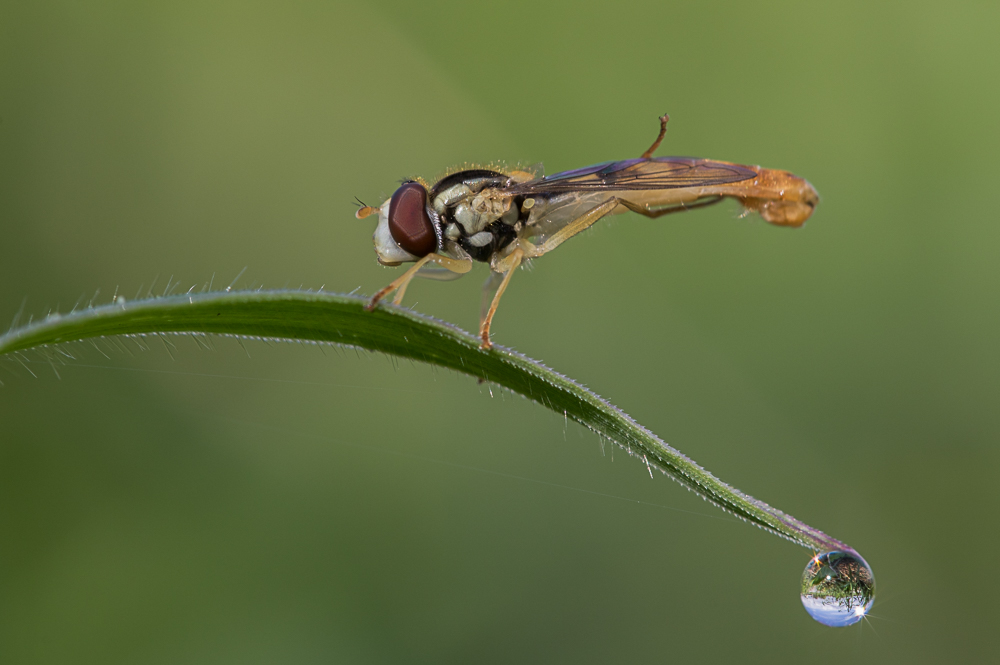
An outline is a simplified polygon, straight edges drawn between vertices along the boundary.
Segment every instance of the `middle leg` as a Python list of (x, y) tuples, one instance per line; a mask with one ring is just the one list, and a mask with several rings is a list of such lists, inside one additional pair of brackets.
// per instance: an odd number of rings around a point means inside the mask
[[(520, 264), (524, 255), (523, 249), (517, 247), (512, 253), (505, 262), (509, 267), (503, 275), (503, 279), (499, 286), (488, 310), (482, 318), (480, 328), (480, 336), (482, 340), (480, 348), (486, 350), (490, 349), (492, 345), (490, 338), (490, 328), (492, 319), (496, 312), (500, 300), (509, 283), (514, 272)], [(486, 283), (489, 285), (493, 278)]]
[(605, 216), (611, 213), (622, 201), (618, 198), (613, 196), (585, 213), (568, 224), (541, 243), (535, 246), (531, 246), (524, 254), (527, 258), (534, 258), (551, 251), (570, 238), (588, 228)]
[(480, 315), (479, 320), (481, 329), (483, 323), (486, 319), (488, 313), (495, 293), (504, 276), (504, 273), (496, 271), (491, 268), (489, 276), (483, 284), (481, 299)]

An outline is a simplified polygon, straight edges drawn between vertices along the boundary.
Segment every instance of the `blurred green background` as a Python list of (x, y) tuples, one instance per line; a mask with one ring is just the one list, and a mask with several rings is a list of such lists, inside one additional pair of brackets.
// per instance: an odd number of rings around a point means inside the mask
[[(998, 610), (990, 583), (973, 564), (997, 549), (1000, 412), (998, 274), (998, 7), (991, 3), (491, 3), (379, 3), (133, 2), (5, 2), (0, 11), (0, 318), (67, 309), (101, 289), (96, 301), (172, 283), (224, 286), (247, 266), (237, 285), (373, 292), (399, 273), (375, 264), (371, 220), (355, 221), (352, 197), (379, 204), (401, 178), (471, 161), (544, 162), (548, 172), (639, 155), (655, 135), (659, 113), (672, 114), (662, 154), (691, 155), (787, 169), (810, 179), (824, 198), (803, 230), (774, 228), (722, 206), (653, 222), (631, 214), (606, 221), (516, 276), (495, 322), (495, 338), (585, 383), (725, 480), (856, 547), (874, 567), (879, 591), (870, 626), (827, 629), (806, 616), (796, 594), (810, 552), (732, 519), (623, 454), (603, 456), (597, 438), (537, 405), (436, 369), (313, 347), (216, 342), (214, 353), (180, 338), (177, 349), (102, 353), (82, 344), (58, 379), (46, 363), (0, 362), (0, 659), (3, 663), (650, 662), (981, 662), (997, 653)], [(454, 283), (416, 282), (406, 297), (417, 309), (474, 329), (483, 268)]]

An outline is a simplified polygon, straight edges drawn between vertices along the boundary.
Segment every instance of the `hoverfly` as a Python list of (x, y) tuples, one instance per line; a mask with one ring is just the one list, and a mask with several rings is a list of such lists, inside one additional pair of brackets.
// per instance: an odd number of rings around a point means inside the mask
[(542, 177), (520, 170), (468, 169), (449, 174), (431, 186), (422, 179), (407, 180), (379, 208), (363, 205), (355, 215), (360, 219), (377, 213), (379, 220), (373, 237), (378, 263), (389, 267), (412, 261), (416, 264), (373, 296), (366, 309), (370, 310), (395, 290), (394, 304), (399, 304), (411, 279), (423, 268), (457, 276), (470, 272), (474, 261), (488, 263), (492, 272), (484, 285), (480, 325), (481, 349), (491, 348), (490, 326), (500, 300), (515, 269), (525, 261), (542, 256), (606, 216), (630, 211), (652, 218), (716, 204), (726, 198), (736, 198), (747, 212), (757, 212), (765, 221), (782, 226), (800, 227), (811, 215), (820, 198), (809, 182), (788, 172), (704, 159), (652, 156), (663, 140), (669, 116), (663, 115), (657, 140), (638, 158), (604, 163)]

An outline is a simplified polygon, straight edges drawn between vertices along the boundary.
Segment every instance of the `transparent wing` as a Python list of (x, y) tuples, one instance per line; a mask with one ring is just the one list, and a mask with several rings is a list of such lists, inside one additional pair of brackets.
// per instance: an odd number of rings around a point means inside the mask
[(712, 186), (738, 182), (756, 177), (758, 173), (748, 166), (709, 160), (678, 157), (661, 157), (657, 158), (640, 158), (599, 164), (579, 169), (558, 173), (522, 183), (512, 185), (504, 190), (515, 195), (558, 194), (582, 192), (665, 189)]
[(438, 281), (452, 281), (461, 278), (465, 273), (457, 273), (447, 269), (442, 266), (432, 263), (428, 263), (423, 266), (417, 271), (416, 276), (422, 278)]

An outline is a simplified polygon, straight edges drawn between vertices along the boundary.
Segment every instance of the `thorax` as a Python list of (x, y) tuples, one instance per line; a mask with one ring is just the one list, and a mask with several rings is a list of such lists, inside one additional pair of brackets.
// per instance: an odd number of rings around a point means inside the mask
[(488, 262), (495, 253), (502, 250), (516, 239), (527, 218), (527, 211), (522, 211), (522, 198), (503, 192), (512, 180), (507, 174), (483, 169), (475, 169), (455, 173), (436, 183), (430, 193), (430, 205), (436, 216), (435, 222), (439, 227), (445, 245), (452, 243), (460, 247), (474, 260)]

